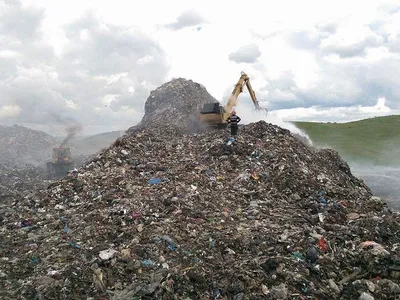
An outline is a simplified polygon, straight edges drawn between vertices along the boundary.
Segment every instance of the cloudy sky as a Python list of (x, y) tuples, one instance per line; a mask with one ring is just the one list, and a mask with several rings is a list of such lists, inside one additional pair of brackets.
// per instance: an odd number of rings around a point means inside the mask
[[(0, 124), (22, 124), (56, 134), (63, 123), (80, 122), (83, 126), (85, 135), (127, 128), (139, 122), (143, 114), (143, 105), (150, 91), (174, 77), (182, 77), (202, 83), (213, 96), (222, 102), (226, 100), (242, 71), (248, 73), (259, 100), (269, 109), (271, 118), (287, 120), (345, 121), (380, 115), (400, 113), (400, 19), (400, 1), (344, 1), (340, 0), (266, 1), (201, 1), (183, 0), (157, 1), (117, 0), (109, 1), (87, 0), (0, 0)], [(240, 96), (238, 112), (251, 110), (248, 92)]]

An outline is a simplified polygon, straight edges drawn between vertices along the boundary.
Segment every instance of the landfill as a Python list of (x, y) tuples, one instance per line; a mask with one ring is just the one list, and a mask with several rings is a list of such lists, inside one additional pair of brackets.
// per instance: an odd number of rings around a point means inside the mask
[(10, 166), (14, 166), (37, 165), (44, 162), (50, 155), (51, 158), (51, 148), (57, 144), (57, 140), (52, 136), (41, 131), (31, 129), (20, 125), (6, 126), (0, 125), (0, 164)]
[(46, 188), (48, 183), (44, 169), (38, 167), (32, 166), (25, 166), (20, 168), (13, 166), (8, 166), (0, 165), (0, 205), (4, 202), (6, 198), (13, 198), (13, 201), (22, 198), (33, 191), (40, 189)]
[[(219, 299), (399, 299), (400, 295), (400, 214), (390, 210), (382, 199), (374, 196), (366, 185), (353, 175), (348, 165), (333, 149), (316, 150), (307, 146), (287, 130), (263, 121), (240, 126), (238, 138), (228, 147), (229, 130), (193, 129), (195, 111), (211, 97), (203, 87), (189, 80), (175, 79), (151, 94), (146, 103), (146, 112), (142, 122), (75, 171), (44, 189), (26, 195), (22, 202), (9, 197), (0, 203), (0, 299)], [(156, 97), (159, 101), (149, 105)]]
[(144, 106), (145, 112), (144, 116), (139, 124), (128, 129), (126, 133), (131, 134), (143, 129), (164, 127), (167, 123), (169, 127), (174, 126), (175, 130), (186, 132), (199, 131), (199, 124), (197, 118), (199, 112), (205, 103), (219, 103), (214, 97), (210, 95), (204, 86), (191, 80), (187, 80), (183, 78), (176, 78), (162, 85), (155, 90), (151, 92)]

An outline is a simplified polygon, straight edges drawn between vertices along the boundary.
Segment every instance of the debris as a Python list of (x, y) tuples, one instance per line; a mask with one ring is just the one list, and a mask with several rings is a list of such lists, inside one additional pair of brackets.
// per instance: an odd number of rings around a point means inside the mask
[(339, 294), (341, 290), (340, 289), (332, 278), (328, 280), (329, 284), (329, 287), (333, 290), (335, 294)]
[(107, 250), (100, 251), (99, 256), (102, 260), (107, 260), (113, 257), (115, 253), (119, 252), (113, 249), (109, 249)]
[(152, 185), (153, 184), (159, 184), (163, 181), (159, 178), (151, 178), (148, 180), (148, 184)]
[(309, 247), (306, 253), (307, 261), (308, 259), (311, 263), (315, 263), (318, 259), (318, 251), (316, 247), (315, 246), (311, 246), (310, 249)]
[(318, 247), (322, 250), (320, 251), (326, 252), (328, 249), (327, 243), (324, 237), (321, 237), (318, 242)]
[(358, 299), (361, 300), (374, 300), (374, 297), (369, 294), (365, 292), (364, 291)]
[(381, 245), (373, 241), (365, 241), (360, 244), (360, 247), (364, 249), (367, 248), (371, 249), (370, 251), (373, 255), (378, 256), (383, 256), (390, 255), (390, 252), (389, 252)]
[(361, 217), (360, 216), (358, 213), (356, 213), (353, 212), (346, 215), (346, 216), (348, 220), (355, 220)]
[(287, 286), (283, 283), (282, 283), (278, 286), (276, 286), (272, 287), (271, 292), (272, 296), (273, 294), (274, 299), (287, 299), (288, 297), (288, 291)]
[(268, 287), (263, 284), (261, 286), (262, 292), (264, 295), (268, 295), (270, 292), (268, 288)]
[[(195, 93), (203, 88), (178, 80), (151, 94), (142, 123), (78, 169), (78, 177), (71, 173), (40, 191), (26, 193), (19, 198), (5, 196), (0, 203), (0, 275), (0, 288), (3, 299), (202, 299), (257, 299), (264, 296), (273, 299), (309, 298), (322, 299), (358, 299), (363, 292), (392, 300), (399, 290), (397, 274), (400, 252), (398, 231), (400, 214), (379, 208), (366, 185), (351, 174), (351, 170), (335, 151), (311, 149), (293, 137), (289, 131), (263, 121), (243, 126), (234, 146), (226, 147), (227, 131), (201, 129), (197, 132), (187, 132), (187, 116), (198, 115), (190, 109), (203, 101), (203, 94), (191, 96), (187, 91)], [(164, 113), (174, 122), (159, 128), (158, 122), (165, 122)], [(348, 213), (357, 213), (360, 217), (354, 220), (347, 220)], [(29, 220), (29, 227), (20, 227), (23, 220)], [(189, 105), (193, 99), (200, 102)]]

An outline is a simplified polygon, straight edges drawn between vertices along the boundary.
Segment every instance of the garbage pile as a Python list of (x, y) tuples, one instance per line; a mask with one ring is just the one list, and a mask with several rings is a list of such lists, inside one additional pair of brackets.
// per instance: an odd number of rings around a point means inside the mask
[(177, 125), (139, 129), (116, 140), (114, 144), (79, 169), (42, 191), (27, 196), (24, 202), (10, 203), (3, 208), (0, 226), (0, 298), (5, 299), (254, 299), (393, 299), (400, 294), (400, 257), (399, 214), (390, 211), (382, 200), (372, 195), (369, 188), (352, 175), (348, 165), (332, 150), (315, 151), (306, 146), (285, 129), (262, 121), (241, 127), (237, 140), (230, 146), (226, 145), (227, 131), (205, 131), (194, 134), (181, 133)]
[(0, 205), (6, 202), (5, 199), (8, 198), (12, 198), (12, 201), (23, 198), (23, 196), (28, 194), (36, 190), (47, 187), (46, 175), (45, 170), (39, 167), (31, 166), (25, 166), (21, 169), (15, 167), (5, 166), (0, 165)]
[(51, 148), (57, 144), (56, 139), (46, 133), (36, 130), (30, 129), (26, 127), (17, 125), (11, 126), (4, 126), (0, 125), (0, 164), (7, 165), (19, 165), (23, 166), (26, 164), (38, 164), (44, 162), (51, 154)]
[(132, 133), (145, 128), (165, 127), (167, 123), (169, 127), (174, 126), (175, 130), (186, 131), (198, 130), (198, 126), (197, 117), (203, 106), (206, 103), (218, 102), (215, 98), (208, 93), (205, 87), (198, 83), (182, 78), (177, 78), (166, 83), (151, 92), (145, 104), (145, 113), (141, 121), (138, 125), (134, 126), (127, 130), (127, 133)]

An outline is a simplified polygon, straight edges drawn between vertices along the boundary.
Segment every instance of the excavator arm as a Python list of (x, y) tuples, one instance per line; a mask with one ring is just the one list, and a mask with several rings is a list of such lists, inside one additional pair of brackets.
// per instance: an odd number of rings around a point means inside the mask
[(253, 103), (257, 111), (265, 109), (266, 113), (268, 112), (266, 108), (261, 108), (257, 99), (254, 91), (250, 83), (250, 79), (246, 73), (241, 72), (241, 76), (235, 86), (227, 103), (225, 106), (220, 106), (219, 103), (208, 103), (204, 104), (203, 109), (199, 115), (199, 119), (202, 124), (221, 127), (226, 127), (227, 123), (226, 120), (231, 114), (234, 108), (237, 104), (238, 97), (243, 90), (244, 86), (246, 85), (250, 95)]
[(247, 81), (246, 79), (246, 85), (256, 110), (259, 111), (264, 111), (267, 117), (268, 113), (268, 109), (264, 107), (261, 107), (256, 97), (254, 90), (252, 88), (249, 77)]
[(225, 107), (226, 112), (230, 114), (231, 113), (233, 108), (237, 105), (237, 101), (238, 97), (243, 90), (244, 85), (249, 81), (249, 77), (243, 72), (241, 72), (241, 76), (234, 88), (230, 97)]
[(246, 84), (246, 85), (256, 110), (260, 110), (261, 109), (259, 105), (259, 103), (256, 97), (254, 90), (253, 90), (249, 79), (248, 81), (247, 79)]
[(247, 88), (251, 97), (253, 103), (256, 109), (257, 110), (261, 110), (260, 106), (250, 82), (250, 77), (249, 79), (248, 75), (243, 72), (241, 72), (241, 76), (234, 89), (225, 107), (225, 109), (227, 113), (231, 113), (233, 108), (237, 105), (237, 101), (238, 97), (243, 90), (245, 84)]

